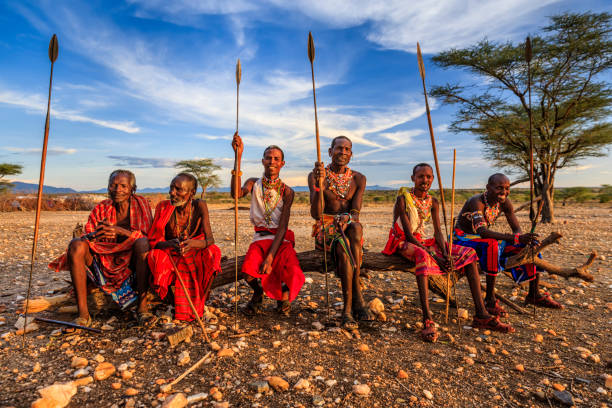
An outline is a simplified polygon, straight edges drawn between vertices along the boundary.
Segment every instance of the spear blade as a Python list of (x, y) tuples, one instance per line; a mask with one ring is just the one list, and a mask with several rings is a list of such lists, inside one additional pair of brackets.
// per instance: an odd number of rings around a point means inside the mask
[(239, 85), (241, 81), (241, 75), (242, 73), (241, 68), (241, 64), (240, 59), (237, 60), (236, 69), (236, 81), (237, 85)]
[(315, 47), (313, 37), (311, 32), (309, 32), (308, 41), (308, 57), (311, 63), (313, 63), (315, 58)]
[(529, 63), (530, 63), (532, 59), (532, 47), (530, 38), (529, 35), (526, 39), (525, 46), (525, 58), (528, 64)]
[(417, 41), (417, 53), (418, 65), (419, 73), (422, 79), (424, 80), (425, 78), (425, 70), (423, 62), (423, 60), (419, 43)]
[(49, 46), (48, 53), (50, 61), (53, 63), (55, 62), (58, 56), (58, 42), (56, 34), (53, 34), (53, 35), (50, 41)]

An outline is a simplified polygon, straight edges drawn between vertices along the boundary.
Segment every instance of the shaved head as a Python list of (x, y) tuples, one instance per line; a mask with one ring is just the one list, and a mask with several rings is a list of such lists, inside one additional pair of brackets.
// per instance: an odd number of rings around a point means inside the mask
[(494, 184), (500, 182), (504, 182), (508, 181), (509, 183), (509, 178), (505, 175), (501, 173), (495, 173), (488, 178), (488, 184)]

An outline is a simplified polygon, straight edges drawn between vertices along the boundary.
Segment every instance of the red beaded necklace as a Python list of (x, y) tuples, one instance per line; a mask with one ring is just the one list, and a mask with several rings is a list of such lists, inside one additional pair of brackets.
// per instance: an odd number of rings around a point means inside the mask
[(343, 199), (347, 196), (350, 187), (350, 183), (352, 179), (352, 173), (351, 169), (347, 167), (344, 174), (340, 174), (336, 173), (331, 170), (331, 164), (326, 167), (326, 180), (329, 189), (338, 196)]
[(432, 196), (427, 193), (424, 198), (417, 197), (414, 193), (414, 188), (410, 189), (410, 194), (414, 202), (417, 209), (417, 213), (419, 214), (419, 218), (424, 222), (429, 220), (431, 215), (432, 200)]
[(486, 191), (482, 194), (483, 198), (483, 202), (485, 206), (484, 211), (484, 217), (488, 227), (493, 225), (500, 212), (500, 204), (498, 201), (494, 206), (490, 206), (487, 200)]

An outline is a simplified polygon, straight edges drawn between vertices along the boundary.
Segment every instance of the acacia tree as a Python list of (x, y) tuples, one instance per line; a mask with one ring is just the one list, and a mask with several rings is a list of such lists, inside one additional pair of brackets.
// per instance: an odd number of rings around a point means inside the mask
[[(537, 35), (532, 37), (533, 58), (531, 62), (533, 139), (534, 143), (534, 174), (535, 192), (543, 198), (542, 222), (554, 222), (554, 181), (558, 170), (576, 165), (582, 159), (606, 155), (606, 148), (612, 141), (612, 127), (609, 121), (611, 111), (612, 89), (602, 76), (612, 65), (612, 42), (610, 37), (612, 13), (567, 13), (550, 18), (551, 22)], [(450, 129), (455, 132), (470, 132), (476, 134), (484, 146), (485, 157), (524, 180), (529, 180), (529, 112), (526, 63), (524, 43), (495, 43), (485, 39), (470, 48), (447, 50), (433, 57), (435, 63), (444, 68), (460, 68), (476, 75), (478, 79), (469, 85), (448, 84), (432, 88), (431, 95), (448, 104), (459, 105)]]
[(201, 198), (203, 198), (208, 187), (218, 187), (220, 184), (220, 178), (214, 172), (221, 169), (221, 166), (214, 164), (212, 159), (201, 159), (199, 160), (185, 160), (177, 162), (175, 165), (180, 171), (192, 174), (195, 176), (202, 189)]
[(21, 174), (22, 169), (21, 165), (6, 163), (0, 163), (0, 193), (5, 192), (8, 188), (14, 186), (10, 182), (4, 179), (5, 176)]

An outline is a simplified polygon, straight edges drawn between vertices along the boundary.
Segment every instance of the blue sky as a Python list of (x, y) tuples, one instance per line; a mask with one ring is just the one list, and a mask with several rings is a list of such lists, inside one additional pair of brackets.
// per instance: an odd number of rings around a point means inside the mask
[[(235, 125), (235, 62), (240, 57), (243, 71), (240, 93), (240, 132), (246, 142), (243, 170), (246, 176), (261, 174), (260, 156), (265, 145), (278, 144), (285, 150), (287, 164), (281, 176), (291, 185), (306, 185), (306, 176), (316, 158), (310, 70), (306, 49), (308, 31), (312, 29), (316, 45), (315, 69), (319, 120), (324, 158), (330, 139), (342, 133), (354, 141), (354, 168), (366, 174), (369, 183), (394, 187), (408, 183), (410, 170), (416, 162), (433, 161), (415, 53), (417, 39), (426, 57), (427, 85), (474, 79), (461, 72), (435, 69), (428, 57), (447, 48), (468, 46), (485, 37), (499, 41), (520, 41), (546, 24), (548, 16), (565, 11), (612, 10), (605, 1), (507, 0), (413, 2), (399, 1), (234, 0), (230, 2), (209, 0), (45, 1), (0, 1), (0, 162), (22, 163), (25, 171), (16, 180), (37, 182), (49, 75), (48, 42), (54, 32), (59, 36), (60, 52), (54, 70), (51, 127), (45, 185), (93, 190), (104, 186), (109, 172), (118, 167), (133, 169), (140, 187), (167, 186), (175, 170), (171, 165), (178, 160), (211, 157), (224, 167), (220, 174), (223, 184), (229, 184), (229, 170), (234, 164), (230, 141)], [(430, 102), (444, 181), (449, 185), (453, 147), (458, 151), (457, 187), (480, 187), (494, 168), (481, 157), (481, 147), (471, 134), (452, 134), (446, 130), (455, 109)], [(609, 157), (589, 160), (559, 175), (558, 186), (612, 184)]]

